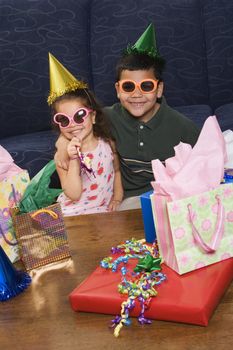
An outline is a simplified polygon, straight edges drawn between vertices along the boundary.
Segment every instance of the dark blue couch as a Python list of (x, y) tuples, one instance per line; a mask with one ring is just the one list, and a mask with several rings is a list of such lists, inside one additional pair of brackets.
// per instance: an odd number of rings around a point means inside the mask
[(117, 101), (114, 88), (115, 76), (114, 67), (119, 56), (128, 43), (134, 43), (151, 21), (156, 25), (158, 48), (167, 61), (167, 68), (164, 75), (165, 85), (165, 95), (168, 103), (192, 119), (200, 126), (209, 115), (216, 114), (222, 130), (233, 129), (233, 2), (228, 0), (77, 0), (0, 0), (0, 70), (1, 74), (0, 87), (0, 144), (10, 152), (18, 165), (29, 170), (31, 176), (38, 172), (45, 163), (53, 157), (55, 140), (57, 136), (50, 128), (50, 113), (46, 101), (49, 90), (48, 65), (48, 51), (55, 55), (76, 77), (86, 79), (104, 105), (108, 105)]

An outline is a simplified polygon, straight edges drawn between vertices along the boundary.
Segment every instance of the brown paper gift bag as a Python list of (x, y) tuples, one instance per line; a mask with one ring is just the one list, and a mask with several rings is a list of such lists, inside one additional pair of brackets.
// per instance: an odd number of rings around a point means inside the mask
[(13, 217), (13, 221), (19, 246), (21, 259), (27, 271), (31, 270), (44, 265), (62, 260), (71, 256), (70, 253), (65, 226), (60, 204), (56, 203), (48, 207), (27, 213), (21, 214), (14, 213)]

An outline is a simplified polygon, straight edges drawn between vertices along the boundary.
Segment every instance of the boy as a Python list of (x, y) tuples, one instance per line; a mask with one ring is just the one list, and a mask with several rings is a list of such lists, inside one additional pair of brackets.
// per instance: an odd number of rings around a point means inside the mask
[(151, 189), (151, 181), (155, 181), (151, 166), (151, 160), (156, 159), (163, 161), (170, 157), (174, 156), (174, 147), (181, 142), (188, 143), (193, 146), (196, 142), (200, 132), (193, 122), (168, 106), (163, 95), (163, 88), (162, 73), (165, 62), (158, 52), (156, 45), (154, 28), (151, 23), (146, 30), (134, 45), (127, 48), (126, 52), (120, 59), (116, 67), (117, 77), (115, 85), (116, 90), (120, 103), (117, 103), (110, 107), (106, 107), (104, 111), (111, 123), (111, 130), (116, 143), (116, 147), (119, 154), (124, 192), (124, 200), (121, 206), (121, 210), (140, 207), (139, 195)]

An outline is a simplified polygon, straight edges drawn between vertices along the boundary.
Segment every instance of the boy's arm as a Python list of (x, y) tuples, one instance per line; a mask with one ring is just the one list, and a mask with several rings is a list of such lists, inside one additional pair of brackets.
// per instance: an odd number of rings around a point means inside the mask
[(115, 143), (111, 142), (111, 146), (113, 151), (113, 159), (114, 175), (113, 194), (113, 196), (109, 205), (109, 211), (116, 211), (120, 205), (123, 199), (124, 194), (121, 177), (120, 169), (120, 165), (119, 158), (118, 154), (116, 150)]
[(55, 152), (54, 158), (57, 168), (61, 168), (65, 170), (68, 170), (69, 164), (69, 157), (67, 151), (67, 146), (70, 141), (71, 140), (66, 139), (61, 133), (59, 137), (57, 140), (55, 145), (56, 149), (56, 154)]

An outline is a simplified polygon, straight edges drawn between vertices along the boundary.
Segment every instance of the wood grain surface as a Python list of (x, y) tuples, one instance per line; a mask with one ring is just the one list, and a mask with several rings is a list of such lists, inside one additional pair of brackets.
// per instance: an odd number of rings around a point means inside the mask
[(69, 293), (94, 270), (102, 258), (109, 255), (111, 247), (116, 245), (125, 240), (134, 237), (139, 239), (144, 237), (141, 210), (132, 210), (130, 211), (72, 217), (65, 219), (72, 256), (72, 261), (61, 264), (60, 268), (50, 267), (34, 272), (32, 285), (26, 291), (14, 298), (0, 304), (0, 350), (7, 350), (61, 350), (96, 350), (104, 349), (119, 350), (137, 349), (144, 350), (154, 349), (163, 350), (190, 350), (194, 349), (205, 350), (227, 350), (233, 348), (233, 285), (228, 289), (214, 313), (207, 328), (203, 327), (162, 321), (153, 321), (151, 325), (140, 326), (134, 318), (131, 327), (124, 327), (121, 331), (119, 338), (114, 338), (112, 330), (107, 327), (113, 317), (109, 315), (104, 315), (88, 313), (76, 313), (71, 309), (68, 298)]

